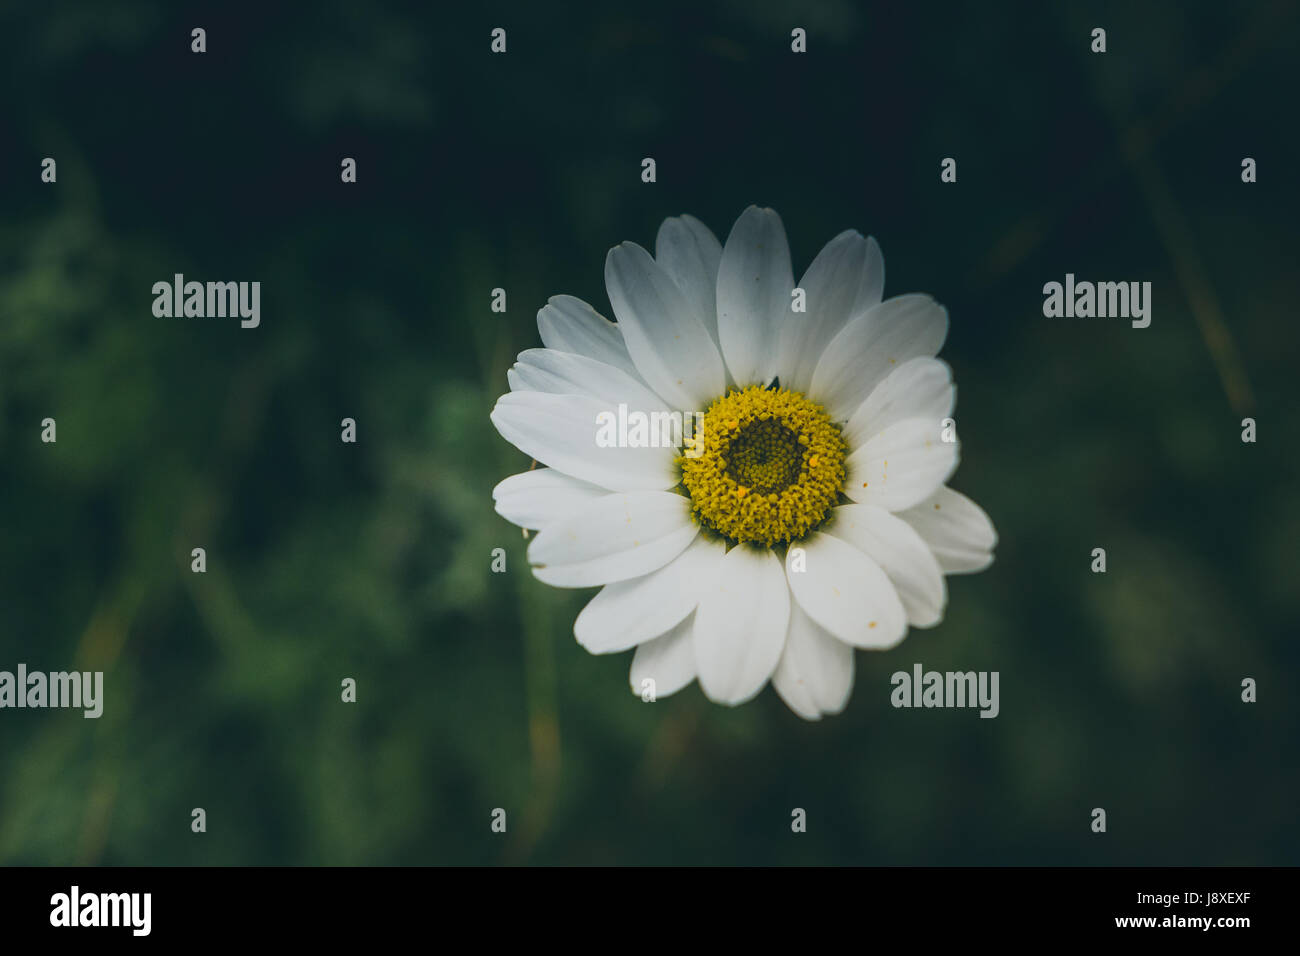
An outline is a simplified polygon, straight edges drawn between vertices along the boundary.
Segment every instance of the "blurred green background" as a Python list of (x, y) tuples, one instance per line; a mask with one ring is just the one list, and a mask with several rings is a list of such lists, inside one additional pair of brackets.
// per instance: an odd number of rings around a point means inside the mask
[[(838, 0), (579, 5), (221, 4), (86, 1), (0, 5), (0, 668), (105, 670), (106, 710), (97, 722), (74, 711), (0, 710), (0, 862), (139, 864), (1296, 864), (1300, 852), (1296, 427), (1297, 283), (1295, 4), (854, 5)], [(491, 487), (529, 462), (494, 433), (487, 416), (516, 352), (539, 345), (533, 316), (550, 294), (575, 293), (608, 314), (602, 258), (623, 239), (649, 246), (663, 217), (690, 211), (723, 236), (746, 204), (773, 205), (785, 218), (798, 275), (825, 241), (850, 226), (878, 237), (887, 260), (886, 294), (928, 291), (948, 306), (964, 460), (952, 484), (986, 507), (1002, 537), (991, 571), (951, 580), (947, 619), (887, 653), (858, 653), (856, 690), (844, 715), (808, 725), (768, 691), (737, 711), (708, 704), (696, 687), (645, 706), (626, 687), (630, 654), (594, 658), (574, 642), (571, 621), (590, 593), (550, 590), (527, 574), (522, 535), (492, 511)], [(890, 708), (890, 673), (924, 667), (1001, 672), (1001, 716)], [(1044, 319), (1041, 287), (1065, 277), (1153, 282), (1153, 325), (1136, 331), (1123, 319)], [(151, 285), (179, 271), (194, 279), (262, 281), (262, 323), (153, 317)], [(358, 159), (359, 183), (339, 183), (341, 157)], [(1108, 29), (1108, 53), (1089, 53), (1092, 27)], [(508, 550), (510, 573), (488, 572), (494, 547)], [(489, 832), (492, 808), (509, 810), (508, 834)], [(508, 54), (488, 52), (495, 26), (508, 29)], [(1108, 573), (1089, 573), (1092, 548), (1108, 549)], [(58, 159), (58, 184), (39, 182), (43, 157)], [(1258, 444), (1239, 441), (1244, 416), (1258, 418)], [(357, 419), (358, 444), (340, 443), (339, 421)], [(789, 52), (793, 27), (808, 30), (808, 54)], [(1259, 183), (1240, 182), (1242, 157), (1258, 160)], [(1091, 808), (1107, 808), (1108, 833), (1089, 831)], [(189, 573), (194, 546), (207, 548), (208, 573)], [(945, 156), (958, 159), (958, 184), (938, 180)], [(791, 808), (807, 809), (808, 833), (790, 833)], [(39, 441), (43, 417), (57, 418), (58, 444)], [(207, 54), (189, 52), (193, 26), (207, 29)], [(358, 703), (340, 703), (342, 678), (358, 680)], [(642, 157), (657, 159), (658, 183), (640, 182)], [(1259, 703), (1239, 701), (1246, 676), (1259, 681)], [(208, 833), (190, 832), (191, 808), (207, 810)], [(489, 311), (496, 286), (508, 290), (508, 313)]]

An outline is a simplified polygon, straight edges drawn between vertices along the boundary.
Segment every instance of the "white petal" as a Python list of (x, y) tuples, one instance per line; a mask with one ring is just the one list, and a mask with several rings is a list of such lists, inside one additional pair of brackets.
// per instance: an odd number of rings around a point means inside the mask
[(583, 587), (606, 584), (648, 574), (666, 565), (688, 547), (699, 531), (690, 518), (689, 500), (672, 492), (649, 491), (609, 495), (595, 500), (586, 507), (545, 526), (532, 541), (526, 554), (538, 580), (559, 587)]
[(757, 695), (775, 669), (783, 650), (789, 618), (790, 597), (779, 560), (771, 551), (752, 549), (743, 545), (732, 548), (721, 561), (716, 575), (706, 588), (695, 616), (693, 639), (700, 684), (709, 700), (737, 705)]
[(891, 370), (907, 360), (918, 357), (932, 357), (938, 352), (946, 336), (948, 323), (947, 311), (927, 295), (909, 294), (888, 299), (851, 320), (832, 340), (821, 356), (812, 377), (811, 394), (828, 409), (837, 420), (847, 419)]
[(580, 612), (574, 624), (574, 632), (578, 642), (590, 652), (598, 654), (624, 651), (665, 632), (679, 623), (696, 608), (704, 588), (714, 575), (726, 549), (722, 543), (699, 535), (689, 547), (667, 565), (645, 576), (606, 585)]
[(854, 230), (847, 230), (830, 241), (812, 262), (799, 283), (805, 294), (805, 313), (794, 313), (789, 310), (782, 320), (779, 341), (780, 366), (781, 385), (803, 392), (809, 391), (817, 364), (830, 343), (852, 318), (878, 303), (883, 289), (883, 258), (874, 239), (866, 238)]
[(900, 364), (878, 384), (848, 420), (843, 433), (850, 448), (857, 448), (892, 424), (908, 418), (927, 418), (939, 425), (952, 414), (955, 403), (955, 387), (951, 382), (951, 370), (945, 362), (935, 358), (920, 357)]
[(502, 436), (530, 457), (581, 480), (613, 490), (663, 490), (674, 486), (681, 480), (675, 463), (675, 450), (670, 447), (601, 447), (597, 442), (601, 423), (609, 413), (607, 403), (592, 397), (521, 391), (500, 396), (491, 414), (491, 420)]
[(507, 370), (507, 378), (509, 387), (512, 392), (529, 391), (538, 391), (556, 394), (585, 394), (569, 387), (555, 376), (532, 367), (520, 367), (516, 365)]
[(716, 236), (700, 220), (688, 215), (665, 219), (656, 238), (655, 259), (670, 275), (689, 302), (695, 306), (704, 319), (706, 328), (714, 342), (718, 341), (716, 302), (717, 279), (722, 248)]
[(840, 713), (847, 703), (854, 680), (854, 657), (852, 647), (836, 639), (813, 621), (795, 601), (791, 606), (791, 621), (784, 652), (772, 679), (773, 687), (790, 708), (806, 720), (817, 720), (824, 714)]
[(851, 544), (881, 566), (898, 592), (910, 624), (917, 627), (933, 627), (942, 619), (947, 597), (943, 573), (937, 560), (923, 539), (907, 522), (883, 509), (871, 505), (849, 504), (834, 508), (827, 533)]
[(607, 495), (609, 490), (575, 479), (552, 468), (538, 468), (508, 477), (496, 485), (492, 492), (496, 511), (512, 523), (523, 528), (538, 529), (557, 519), (575, 511), (594, 499)]
[(854, 501), (881, 506), (890, 511), (899, 511), (913, 506), (933, 494), (954, 471), (958, 463), (958, 441), (943, 442), (940, 423), (932, 419), (907, 419), (889, 426), (848, 457), (845, 494)]
[(583, 355), (619, 368), (640, 379), (623, 339), (622, 331), (617, 325), (600, 315), (587, 303), (573, 296), (560, 295), (549, 298), (548, 305), (538, 311), (537, 322), (542, 341), (547, 348)]
[(797, 556), (797, 549), (792, 547), (787, 554), (786, 575), (796, 601), (813, 620), (840, 640), (858, 647), (886, 650), (903, 640), (907, 627), (906, 615), (896, 589), (880, 566), (861, 551), (843, 540), (821, 532), (816, 532), (801, 543), (802, 559)]
[(975, 502), (950, 488), (942, 487), (926, 500), (898, 515), (915, 529), (934, 553), (945, 574), (973, 573), (984, 570), (991, 564), (998, 537), (989, 517)]
[(609, 410), (616, 411), (619, 404), (625, 404), (629, 410), (647, 413), (668, 409), (665, 403), (637, 378), (616, 367), (585, 356), (548, 349), (528, 349), (518, 355), (518, 362), (512, 371), (520, 377), (525, 389), (560, 394), (587, 395), (601, 400)]
[(653, 681), (655, 698), (669, 696), (690, 684), (696, 678), (696, 670), (693, 640), (694, 615), (689, 615), (664, 635), (638, 645), (630, 670), (630, 685), (638, 697), (644, 693), (643, 681)]
[(630, 354), (643, 378), (670, 406), (679, 411), (701, 411), (725, 389), (725, 373), (721, 357), (707, 329), (705, 319), (698, 306), (690, 302), (664, 268), (653, 260), (647, 251), (634, 243), (626, 242), (610, 250), (606, 260), (605, 275), (608, 293)]
[(793, 280), (788, 243), (781, 219), (775, 211), (751, 206), (744, 211), (731, 230), (723, 250), (718, 274), (717, 295), (718, 333), (723, 355), (733, 379), (737, 385), (767, 384), (776, 371), (778, 329), (790, 312)]

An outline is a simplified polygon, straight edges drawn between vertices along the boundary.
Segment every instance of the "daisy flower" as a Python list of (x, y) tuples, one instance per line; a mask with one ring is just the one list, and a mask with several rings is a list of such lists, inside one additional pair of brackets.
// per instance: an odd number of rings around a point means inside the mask
[(733, 706), (754, 698), (769, 681), (788, 706), (806, 720), (843, 710), (853, 687), (855, 649), (892, 649), (911, 627), (934, 627), (946, 609), (945, 575), (981, 571), (991, 563), (997, 534), (980, 506), (945, 485), (959, 462), (951, 420), (956, 395), (948, 365), (935, 358), (947, 334), (947, 311), (926, 294), (883, 299), (884, 262), (876, 240), (846, 230), (823, 247), (796, 286), (784, 226), (774, 210), (749, 207), (723, 243), (690, 215), (667, 219), (658, 231), (654, 255), (630, 241), (609, 250), (604, 273), (615, 323), (575, 297), (555, 296), (537, 314), (543, 348), (521, 352), (490, 418), (504, 438), (542, 466), (506, 478), (493, 491), (497, 512), (516, 525), (537, 531), (526, 552), (535, 577), (556, 588), (602, 587), (576, 618), (577, 642), (594, 654), (636, 649), (629, 676), (634, 692), (666, 696), (697, 680), (708, 699)]

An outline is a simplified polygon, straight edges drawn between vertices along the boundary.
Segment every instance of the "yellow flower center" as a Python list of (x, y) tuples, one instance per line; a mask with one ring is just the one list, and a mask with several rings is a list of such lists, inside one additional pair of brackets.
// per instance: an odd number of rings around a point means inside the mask
[(714, 401), (705, 413), (702, 427), (688, 453), (679, 459), (684, 485), (691, 498), (693, 514), (701, 525), (733, 541), (768, 546), (798, 540), (819, 525), (833, 507), (844, 484), (847, 444), (823, 407), (792, 390), (751, 386), (730, 392)]

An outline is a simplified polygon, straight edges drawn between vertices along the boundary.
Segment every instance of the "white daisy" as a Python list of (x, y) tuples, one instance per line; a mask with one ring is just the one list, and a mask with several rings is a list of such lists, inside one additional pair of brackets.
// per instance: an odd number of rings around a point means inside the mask
[[(654, 255), (630, 242), (609, 251), (604, 276), (616, 323), (575, 297), (555, 296), (537, 315), (543, 347), (522, 352), (490, 417), (503, 437), (544, 466), (504, 479), (492, 492), (500, 515), (537, 534), (527, 549), (535, 577), (556, 587), (602, 587), (574, 621), (575, 636), (593, 654), (636, 650), (629, 679), (638, 694), (650, 679), (657, 697), (672, 694), (696, 679), (712, 701), (735, 705), (755, 697), (769, 680), (789, 707), (807, 720), (844, 709), (853, 684), (854, 648), (883, 650), (897, 646), (910, 626), (931, 628), (941, 620), (947, 602), (944, 575), (980, 571), (990, 565), (997, 534), (980, 506), (945, 485), (958, 463), (958, 446), (943, 426), (956, 401), (949, 366), (935, 358), (947, 334), (947, 311), (929, 297), (912, 293), (882, 301), (884, 266), (878, 243), (850, 229), (828, 242), (798, 283), (805, 309), (800, 312), (785, 231), (776, 212), (751, 206), (740, 216), (723, 247), (709, 229), (691, 216), (666, 219), (658, 233)], [(698, 412), (703, 429), (676, 447), (656, 447), (628, 432), (630, 447), (602, 447), (597, 428), (621, 407), (634, 413)]]

